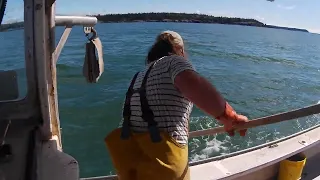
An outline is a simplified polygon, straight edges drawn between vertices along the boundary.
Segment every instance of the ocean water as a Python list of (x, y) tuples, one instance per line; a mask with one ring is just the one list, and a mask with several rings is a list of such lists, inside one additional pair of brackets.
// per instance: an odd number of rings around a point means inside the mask
[[(230, 103), (238, 113), (242, 113), (252, 119), (314, 104), (320, 101), (320, 35), (308, 33), (264, 28), (209, 24), (157, 23), (112, 23), (108, 24), (98, 24), (96, 28), (104, 46), (105, 71), (97, 84), (87, 84), (82, 74), (82, 66), (84, 59), (84, 48), (86, 40), (81, 27), (74, 28), (63, 50), (57, 65), (58, 77), (59, 108), (63, 139), (63, 150), (77, 159), (80, 165), (81, 177), (108, 175), (113, 173), (113, 169), (103, 141), (104, 137), (113, 129), (118, 126), (121, 115), (121, 108), (127, 86), (135, 72), (144, 67), (146, 54), (157, 34), (164, 30), (174, 30), (180, 33), (185, 40), (186, 48), (189, 58), (199, 73), (211, 81)], [(248, 148), (286, 136), (318, 124), (320, 120), (319, 114), (296, 120), (250, 129), (246, 137), (229, 137), (224, 134), (194, 138), (189, 140), (190, 160), (194, 161), (229, 153)], [(25, 82), (23, 30), (18, 30), (0, 33), (1, 42), (5, 39), (7, 44), (0, 43), (0, 64), (1, 70), (17, 69), (19, 80), (20, 97), (24, 96), (26, 91)], [(203, 113), (196, 106), (193, 111), (190, 125), (191, 131), (219, 126), (215, 120)], [(63, 31), (61, 27), (56, 30), (57, 43)]]

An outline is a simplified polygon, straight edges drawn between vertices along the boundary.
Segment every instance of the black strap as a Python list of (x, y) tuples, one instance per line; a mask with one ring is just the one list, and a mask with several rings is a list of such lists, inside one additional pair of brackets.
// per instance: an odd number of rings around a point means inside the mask
[(134, 92), (134, 91), (133, 87), (139, 73), (138, 71), (134, 76), (128, 89), (126, 95), (124, 107), (123, 112), (123, 120), (121, 136), (122, 139), (128, 139), (130, 135), (130, 119), (131, 113), (130, 104), (131, 98)]
[(148, 123), (148, 128), (152, 142), (160, 142), (161, 138), (160, 133), (157, 127), (157, 123), (154, 119), (154, 115), (152, 110), (151, 110), (146, 97), (146, 87), (147, 79), (154, 65), (154, 62), (149, 68), (146, 73), (141, 86), (138, 90), (133, 90), (133, 86), (136, 80), (138, 73), (135, 75), (127, 92), (124, 108), (123, 115), (124, 120), (123, 122), (122, 133), (121, 135), (122, 139), (128, 139), (130, 135), (130, 118), (131, 114), (130, 105), (130, 99), (134, 92), (138, 92), (140, 95), (140, 99), (142, 114), (142, 119)]
[(159, 130), (157, 127), (157, 123), (154, 119), (154, 114), (152, 110), (151, 110), (146, 97), (146, 87), (147, 79), (150, 73), (152, 68), (153, 68), (154, 64), (152, 64), (146, 73), (146, 74), (143, 80), (141, 87), (142, 88), (140, 92), (140, 99), (142, 114), (142, 119), (148, 123), (148, 128), (151, 138), (152, 141), (155, 142), (160, 142), (161, 140), (161, 138)]

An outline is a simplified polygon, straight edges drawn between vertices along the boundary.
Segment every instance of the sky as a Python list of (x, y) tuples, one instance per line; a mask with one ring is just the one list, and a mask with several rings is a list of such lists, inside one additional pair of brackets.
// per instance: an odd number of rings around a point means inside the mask
[[(320, 23), (319, 19), (320, 15), (320, 0), (276, 0), (272, 2), (265, 0), (56, 0), (56, 13), (62, 15), (87, 15), (117, 13), (155, 12), (174, 12), (197, 13), (219, 16), (233, 17), (252, 18), (256, 19), (264, 23), (268, 24), (308, 29), (310, 32), (320, 33)], [(6, 15), (4, 19), (4, 23), (19, 21), (23, 20), (23, 0), (8, 0)]]

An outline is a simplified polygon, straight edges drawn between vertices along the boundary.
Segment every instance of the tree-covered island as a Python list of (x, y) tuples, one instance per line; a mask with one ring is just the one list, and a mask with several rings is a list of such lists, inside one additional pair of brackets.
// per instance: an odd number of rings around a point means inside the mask
[[(99, 23), (112, 23), (135, 22), (157, 22), (190, 23), (201, 23), (222, 24), (237, 25), (250, 26), (270, 28), (283, 29), (297, 31), (309, 32), (307, 30), (303, 29), (284, 27), (274, 26), (265, 24), (257, 20), (253, 19), (242, 18), (228, 17), (218, 17), (209, 15), (201, 14), (174, 13), (128, 13), (126, 14), (119, 14), (93, 15), (98, 18)], [(4, 31), (23, 28), (23, 22), (18, 22), (16, 23), (4, 24), (0, 26), (0, 31)]]

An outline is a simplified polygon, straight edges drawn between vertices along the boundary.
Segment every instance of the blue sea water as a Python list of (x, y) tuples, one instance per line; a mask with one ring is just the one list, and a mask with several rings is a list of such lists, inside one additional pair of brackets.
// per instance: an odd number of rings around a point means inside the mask
[[(109, 23), (98, 24), (96, 28), (104, 46), (105, 72), (97, 84), (87, 84), (82, 74), (82, 66), (84, 59), (84, 48), (86, 40), (81, 27), (74, 28), (63, 50), (57, 65), (58, 73), (58, 84), (60, 119), (62, 124), (63, 146), (64, 151), (70, 154), (79, 161), (82, 177), (106, 175), (114, 172), (103, 141), (107, 133), (118, 126), (121, 115), (122, 101), (129, 82), (134, 73), (144, 67), (146, 53), (159, 32), (170, 29), (179, 32), (185, 40), (186, 48), (189, 58), (199, 73), (211, 81), (237, 111), (247, 116), (251, 119), (297, 108), (317, 103), (320, 99), (320, 35), (285, 30), (229, 25), (204, 24), (164, 23)], [(315, 125), (320, 122), (319, 114), (296, 120), (250, 129), (246, 137), (229, 137), (224, 134), (194, 138), (190, 139), (190, 160), (193, 161), (241, 150), (280, 138), (294, 133)], [(0, 43), (0, 64), (1, 70), (16, 69), (18, 73), (21, 97), (25, 95), (26, 89), (25, 82), (23, 30), (0, 32), (0, 40), (6, 39), (6, 43)], [(198, 130), (218, 126), (216, 121), (196, 108), (193, 111), (190, 124), (191, 130)], [(61, 27), (56, 31), (57, 43), (63, 31)]]

